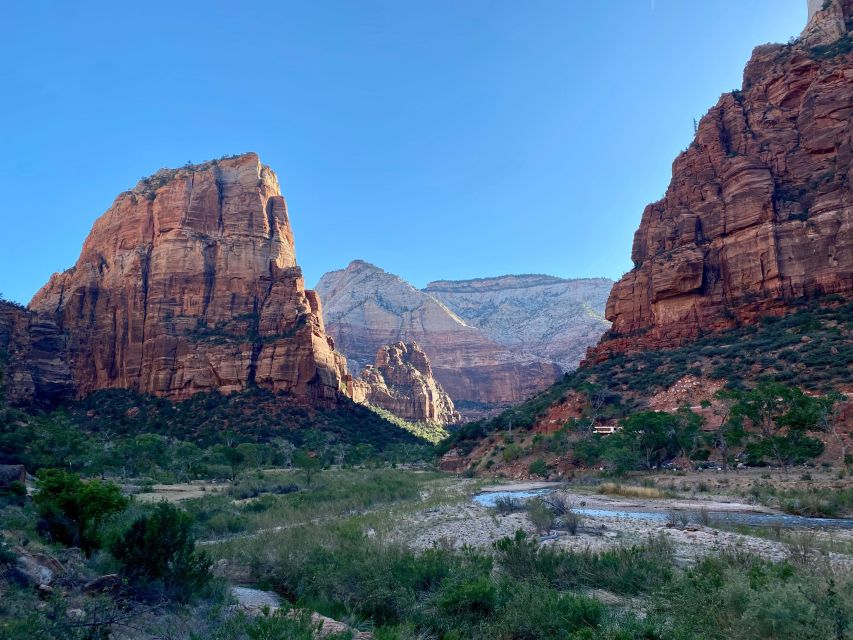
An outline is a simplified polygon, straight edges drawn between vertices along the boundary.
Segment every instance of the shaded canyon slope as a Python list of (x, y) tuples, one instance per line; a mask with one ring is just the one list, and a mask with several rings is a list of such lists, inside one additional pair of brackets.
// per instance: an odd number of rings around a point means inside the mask
[(588, 347), (597, 343), (601, 336), (610, 326), (602, 314), (614, 281), (604, 278), (582, 279), (564, 279), (546, 275), (509, 275), (500, 277), (458, 281), (438, 281), (428, 284), (424, 290), (443, 303), (465, 322), (480, 329), (490, 339), (509, 348), (531, 354), (558, 364), (566, 371), (576, 368)]
[[(323, 301), (326, 324), (338, 347), (347, 357), (353, 370), (370, 363), (378, 349), (398, 341), (418, 343), (429, 358), (435, 377), (452, 399), (464, 417), (473, 417), (519, 402), (550, 385), (564, 370), (555, 355), (543, 355), (527, 348), (536, 344), (536, 339), (529, 336), (537, 330), (531, 316), (555, 307), (544, 301), (519, 301), (525, 290), (543, 298), (550, 289), (562, 286), (552, 282), (542, 283), (541, 276), (488, 279), (499, 288), (501, 282), (507, 283), (507, 291), (469, 292), (470, 283), (434, 283), (430, 287), (441, 285), (442, 293), (436, 294), (429, 289), (421, 291), (400, 278), (364, 261), (355, 260), (345, 269), (328, 273), (321, 278), (316, 289)], [(590, 295), (589, 301), (599, 318), (589, 323), (597, 326), (577, 353), (593, 342), (606, 328), (601, 316), (608, 281), (600, 280), (602, 293)], [(512, 322), (506, 317), (514, 313), (519, 312), (516, 323), (530, 323), (529, 333), (518, 339), (505, 329)], [(552, 335), (541, 338), (539, 344), (559, 341)], [(565, 369), (577, 360), (565, 358)], [(451, 288), (455, 284), (461, 285), (455, 297)], [(477, 322), (484, 317), (490, 320), (481, 327)], [(481, 317), (475, 309), (478, 305), (484, 312)], [(530, 287), (518, 286), (519, 280)]]
[(377, 352), (374, 364), (365, 367), (358, 378), (353, 378), (351, 395), (356, 402), (382, 408), (405, 420), (420, 423), (452, 424), (460, 421), (460, 414), (456, 410), (452, 400), (433, 376), (431, 365), (426, 354), (416, 342), (405, 343), (398, 342), (380, 348)]
[(200, 391), (236, 392), (255, 385), (292, 396), (297, 401), (316, 406), (333, 406), (345, 386), (346, 363), (325, 333), (319, 301), (313, 292), (304, 290), (302, 273), (297, 264), (288, 213), (275, 173), (251, 153), (178, 169), (161, 170), (117, 197), (111, 208), (96, 221), (74, 267), (56, 275), (32, 299), (29, 307), (43, 323), (56, 327), (65, 336), (68, 367), (77, 397), (99, 389), (120, 388), (180, 400)]
[(833, 0), (812, 17), (800, 40), (788, 45), (757, 46), (745, 70), (742, 90), (725, 94), (700, 122), (694, 142), (674, 161), (672, 181), (663, 199), (646, 207), (634, 239), (632, 256), (635, 267), (614, 286), (605, 312), (613, 327), (591, 357), (596, 361), (610, 353), (680, 345), (703, 334), (754, 322), (760, 315), (783, 315), (802, 300), (832, 294), (848, 297), (853, 290), (853, 76), (853, 0)]

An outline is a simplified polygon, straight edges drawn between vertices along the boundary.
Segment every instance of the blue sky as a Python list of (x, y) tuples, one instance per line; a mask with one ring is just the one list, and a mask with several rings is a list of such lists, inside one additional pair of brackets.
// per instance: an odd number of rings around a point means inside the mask
[(798, 34), (806, 19), (806, 0), (530, 0), (227, 2), (7, 2), (0, 28), (0, 194), (0, 293), (24, 303), (55, 272), (73, 265), (90, 226), (118, 194), (157, 169), (254, 149), (277, 172), (292, 215), (298, 258), (310, 287), (324, 271), (344, 267), (352, 258), (366, 259), (421, 286), (434, 279), (456, 279), (513, 273), (618, 277), (630, 267), (630, 244), (644, 206), (664, 194), (676, 154), (690, 143), (693, 124), (724, 92), (740, 86), (742, 70), (753, 46)]

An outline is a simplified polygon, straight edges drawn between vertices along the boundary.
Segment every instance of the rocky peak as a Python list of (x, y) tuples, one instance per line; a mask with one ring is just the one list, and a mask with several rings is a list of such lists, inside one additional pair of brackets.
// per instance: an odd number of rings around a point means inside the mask
[(381, 348), (377, 353), (375, 366), (380, 369), (392, 369), (407, 366), (413, 368), (423, 375), (428, 377), (432, 377), (432, 369), (428, 358), (417, 342), (412, 342), (408, 344), (402, 342), (398, 342)]
[(810, 47), (831, 45), (847, 35), (853, 27), (853, 2), (849, 0), (808, 0), (809, 20), (800, 37), (801, 43)]
[(425, 290), (443, 303), (468, 324), (479, 328), (491, 339), (505, 346), (532, 354), (537, 357), (555, 362), (567, 371), (575, 368), (589, 346), (594, 345), (609, 326), (602, 313), (613, 282), (607, 278), (567, 279), (544, 275), (508, 275), (498, 277), (459, 281), (439, 281), (430, 283)]
[(353, 381), (353, 398), (357, 401), (379, 407), (409, 421), (448, 424), (457, 422), (461, 419), (451, 399), (433, 376), (429, 358), (416, 342), (397, 342), (379, 348), (376, 354), (375, 365), (367, 365), (358, 379)]
[(297, 265), (287, 207), (274, 172), (251, 153), (174, 169), (163, 169), (117, 197), (111, 208), (96, 221), (74, 268), (53, 276), (31, 301), (30, 309), (55, 322), (68, 336), (74, 387), (81, 396), (96, 389), (118, 387), (180, 399), (199, 391), (217, 389), (225, 393), (256, 385), (293, 394), (295, 399), (318, 404), (334, 403), (346, 372), (345, 360), (335, 352), (323, 328), (319, 299), (304, 289), (301, 271)]
[(354, 370), (373, 362), (376, 351), (399, 341), (406, 343), (416, 341), (431, 361), (434, 376), (458, 406), (466, 403), (477, 411), (518, 402), (553, 382), (561, 372), (559, 365), (515, 349), (509, 349), (488, 337), (482, 330), (467, 323), (429, 291), (420, 291), (399, 277), (362, 261), (352, 261), (347, 268), (327, 273), (319, 281), (316, 288), (323, 301), (326, 325), (338, 348), (345, 354)]

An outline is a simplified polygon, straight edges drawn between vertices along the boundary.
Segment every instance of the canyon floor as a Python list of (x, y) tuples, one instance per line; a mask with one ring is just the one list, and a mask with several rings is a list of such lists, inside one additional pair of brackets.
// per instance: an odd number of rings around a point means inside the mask
[[(614, 483), (592, 476), (570, 483), (529, 482), (496, 484), (486, 481), (416, 470), (374, 471), (326, 471), (317, 487), (305, 486), (305, 493), (333, 493), (312, 509), (279, 510), (271, 505), (274, 497), (260, 489), (257, 497), (237, 499), (232, 488), (221, 483), (192, 483), (181, 485), (157, 485), (137, 497), (146, 501), (163, 499), (185, 502), (193, 510), (213, 511), (203, 542), (222, 563), (224, 573), (243, 585), (253, 582), (252, 571), (241, 563), (242, 543), (252, 538), (254, 545), (277, 545), (276, 537), (303, 527), (337, 526), (346, 521), (367, 536), (381, 538), (420, 551), (436, 546), (489, 548), (501, 538), (512, 537), (520, 530), (543, 545), (593, 551), (635, 545), (661, 535), (674, 544), (676, 558), (685, 566), (704, 556), (724, 551), (749, 552), (778, 562), (803, 553), (843, 567), (853, 567), (853, 523), (846, 512), (836, 519), (808, 518), (786, 514), (762, 489), (768, 485), (795, 492), (850, 490), (853, 480), (825, 470), (772, 471), (752, 469), (736, 471), (646, 475)], [(545, 500), (558, 496), (578, 513), (580, 523), (574, 535), (557, 524), (538, 530), (521, 503), (508, 513), (477, 503), (474, 498), (492, 492), (511, 495), (539, 492)], [(300, 472), (273, 469), (258, 475), (260, 483), (301, 482)], [(348, 495), (355, 487), (375, 483), (407, 486), (401, 494), (373, 487), (374, 496), (363, 499)], [(252, 513), (227, 525), (224, 513)], [(748, 520), (758, 515), (758, 523)]]
[[(189, 607), (134, 608), (134, 628), (116, 633), (115, 638), (178, 637), (245, 638), (212, 634), (224, 624), (258, 630), (274, 624), (315, 630), (308, 637), (369, 639), (440, 636), (387, 635), (399, 621), (429, 629), (461, 624), (447, 603), (459, 583), (467, 586), (453, 598), (469, 598), (476, 583), (487, 594), (520, 599), (510, 607), (472, 620), (467, 637), (559, 637), (546, 630), (536, 636), (495, 633), (511, 613), (516, 624), (546, 628), (559, 602), (581, 603), (600, 612), (600, 638), (633, 624), (687, 624), (706, 594), (692, 594), (683, 611), (666, 611), (669, 590), (681, 590), (696, 575), (713, 576), (718, 569), (727, 575), (719, 589), (741, 588), (742, 576), (766, 580), (772, 589), (811, 589), (818, 600), (849, 582), (853, 567), (853, 521), (849, 499), (853, 483), (846, 474), (822, 468), (717, 472), (638, 474), (615, 479), (591, 473), (567, 482), (498, 482), (443, 473), (426, 466), (331, 469), (322, 470), (264, 469), (245, 471), (231, 482), (127, 483), (122, 488), (135, 496), (137, 504), (169, 500), (189, 516), (198, 545), (210, 559), (216, 580), (213, 589)], [(41, 592), (60, 591), (70, 612), (104, 609), (91, 590), (117, 579), (102, 553), (86, 558), (80, 550), (42, 542), (28, 525), (28, 507), (4, 507), (0, 537)], [(16, 595), (19, 610), (41, 606), (36, 595), (9, 590), (0, 581), (0, 595)], [(816, 518), (792, 512), (835, 507), (837, 518)], [(526, 589), (538, 589), (536, 597), (547, 598), (542, 611), (529, 609)], [(537, 517), (536, 504), (554, 511), (545, 524)], [(747, 596), (776, 598), (760, 584)], [(187, 631), (166, 637), (164, 630), (179, 628)], [(810, 637), (822, 638), (823, 627)]]

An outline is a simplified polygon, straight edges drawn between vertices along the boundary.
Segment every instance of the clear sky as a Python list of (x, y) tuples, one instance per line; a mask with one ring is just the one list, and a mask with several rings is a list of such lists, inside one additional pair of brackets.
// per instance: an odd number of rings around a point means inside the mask
[(456, 279), (514, 273), (618, 277), (630, 267), (630, 243), (644, 206), (664, 194), (676, 154), (690, 143), (693, 124), (724, 92), (740, 86), (742, 70), (753, 46), (797, 35), (806, 21), (806, 0), (433, 0), (253, 2), (66, 2), (5, 2), (0, 27), (0, 293), (25, 303), (53, 272), (72, 266), (93, 222), (122, 190), (159, 168), (253, 150), (278, 173), (294, 227), (297, 255), (310, 287), (324, 273), (359, 257), (422, 286), (433, 279)]

